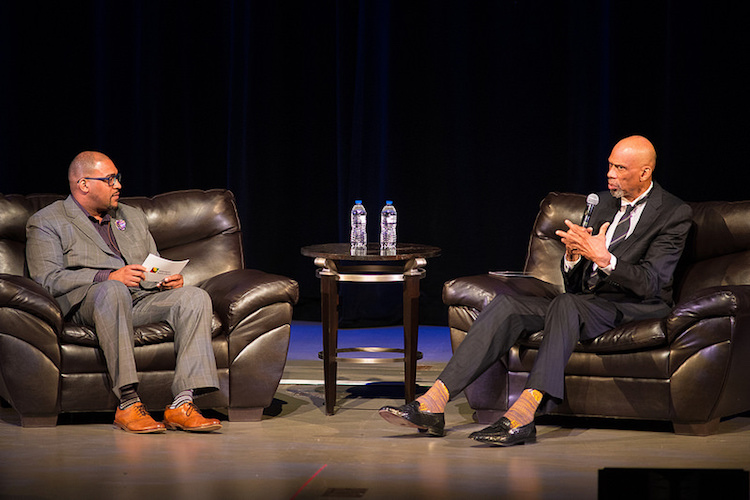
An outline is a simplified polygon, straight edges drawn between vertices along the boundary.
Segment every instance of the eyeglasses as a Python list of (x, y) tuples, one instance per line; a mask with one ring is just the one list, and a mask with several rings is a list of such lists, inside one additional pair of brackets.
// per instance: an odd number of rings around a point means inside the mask
[(121, 173), (116, 173), (118, 174), (114, 174), (104, 177), (83, 177), (76, 182), (79, 182), (84, 179), (89, 180), (97, 180), (105, 182), (110, 186), (114, 186), (115, 182), (121, 182)]

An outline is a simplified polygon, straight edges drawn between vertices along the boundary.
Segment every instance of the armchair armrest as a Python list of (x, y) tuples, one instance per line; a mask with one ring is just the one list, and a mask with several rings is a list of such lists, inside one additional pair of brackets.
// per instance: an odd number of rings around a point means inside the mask
[(734, 285), (704, 288), (676, 305), (666, 320), (666, 328), (667, 338), (670, 343), (683, 332), (704, 319), (719, 317), (735, 316), (742, 310), (750, 310), (750, 285)]
[(298, 285), (294, 280), (281, 276), (250, 269), (239, 269), (220, 274), (206, 281), (201, 287), (208, 292), (211, 297), (214, 309), (221, 321), (226, 335), (230, 332), (246, 317), (253, 312), (268, 305), (280, 302), (287, 302), (293, 305), (297, 302), (299, 294)]
[(445, 306), (468, 306), (480, 311), (498, 295), (536, 296), (553, 298), (560, 293), (559, 287), (530, 276), (501, 276), (486, 274), (458, 278), (445, 283), (442, 295)]
[(63, 324), (63, 317), (62, 312), (54, 298), (42, 287), (31, 279), (19, 276), (7, 274), (0, 274), (0, 321), (3, 325), (3, 333), (10, 335), (31, 345), (43, 353), (58, 365), (60, 360), (58, 336), (62, 332)]
[(0, 307), (9, 307), (27, 312), (46, 322), (58, 333), (62, 328), (63, 319), (61, 310), (52, 296), (40, 285), (28, 278), (7, 274), (0, 274)]
[(55, 424), (59, 410), (59, 395), (61, 356), (59, 339), (63, 326), (62, 312), (53, 297), (42, 287), (30, 279), (16, 275), (0, 274), (0, 380), (0, 394), (19, 412), (23, 426), (47, 426)]
[[(675, 414), (680, 416), (680, 421), (687, 424), (715, 420), (722, 416), (735, 414), (746, 410), (750, 376), (747, 361), (750, 357), (750, 285), (729, 285), (702, 289), (676, 305), (666, 321), (666, 331), (670, 349), (670, 363), (672, 402)], [(695, 404), (696, 389), (701, 399), (701, 404)]]

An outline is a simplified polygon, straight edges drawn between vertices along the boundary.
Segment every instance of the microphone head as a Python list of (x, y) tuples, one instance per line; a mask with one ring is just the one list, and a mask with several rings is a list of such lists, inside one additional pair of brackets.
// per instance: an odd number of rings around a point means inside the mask
[(587, 197), (586, 201), (587, 205), (596, 206), (599, 202), (599, 197), (596, 193), (592, 193), (587, 196)]

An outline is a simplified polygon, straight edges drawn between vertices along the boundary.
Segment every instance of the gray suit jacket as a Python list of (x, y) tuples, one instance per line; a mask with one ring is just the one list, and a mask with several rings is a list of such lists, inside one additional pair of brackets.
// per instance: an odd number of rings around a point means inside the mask
[[(112, 230), (125, 262), (120, 259), (108, 246), (92, 225), (91, 221), (69, 195), (65, 200), (56, 202), (40, 210), (29, 218), (26, 229), (27, 240), (26, 251), (30, 276), (53, 295), (66, 315), (81, 302), (92, 285), (97, 272), (102, 269), (116, 270), (127, 264), (142, 264), (150, 252), (159, 255), (154, 240), (149, 231), (146, 216), (141, 209), (120, 204), (112, 216)], [(114, 223), (123, 220), (125, 225)]]

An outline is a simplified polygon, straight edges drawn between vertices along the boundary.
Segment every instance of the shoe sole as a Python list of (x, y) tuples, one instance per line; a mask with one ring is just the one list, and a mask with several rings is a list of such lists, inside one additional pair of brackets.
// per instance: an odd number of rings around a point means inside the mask
[(531, 437), (527, 438), (511, 443), (505, 443), (497, 441), (489, 440), (482, 439), (481, 437), (475, 437), (471, 438), (478, 442), (495, 446), (502, 447), (509, 447), (518, 445), (531, 444), (536, 442), (536, 437)]
[(165, 424), (166, 429), (174, 431), (177, 430), (181, 430), (187, 432), (209, 432), (221, 429), (222, 425), (220, 424), (210, 425), (202, 427), (195, 427), (191, 428), (182, 426), (177, 424)]
[(500, 443), (493, 443), (489, 442), (488, 444), (494, 445), (500, 447), (508, 447), (515, 446), (519, 445), (532, 444), (536, 442), (536, 439), (528, 439), (510, 444)]
[(162, 433), (166, 432), (166, 428), (159, 428), (140, 430), (132, 430), (121, 424), (115, 423), (114, 422), (113, 427), (124, 431), (130, 433), (139, 434)]
[(379, 415), (388, 422), (394, 425), (419, 429), (419, 433), (425, 433), (431, 436), (442, 437), (446, 434), (444, 432), (440, 432), (430, 427), (417, 425), (404, 418), (389, 411), (385, 410), (379, 411)]

